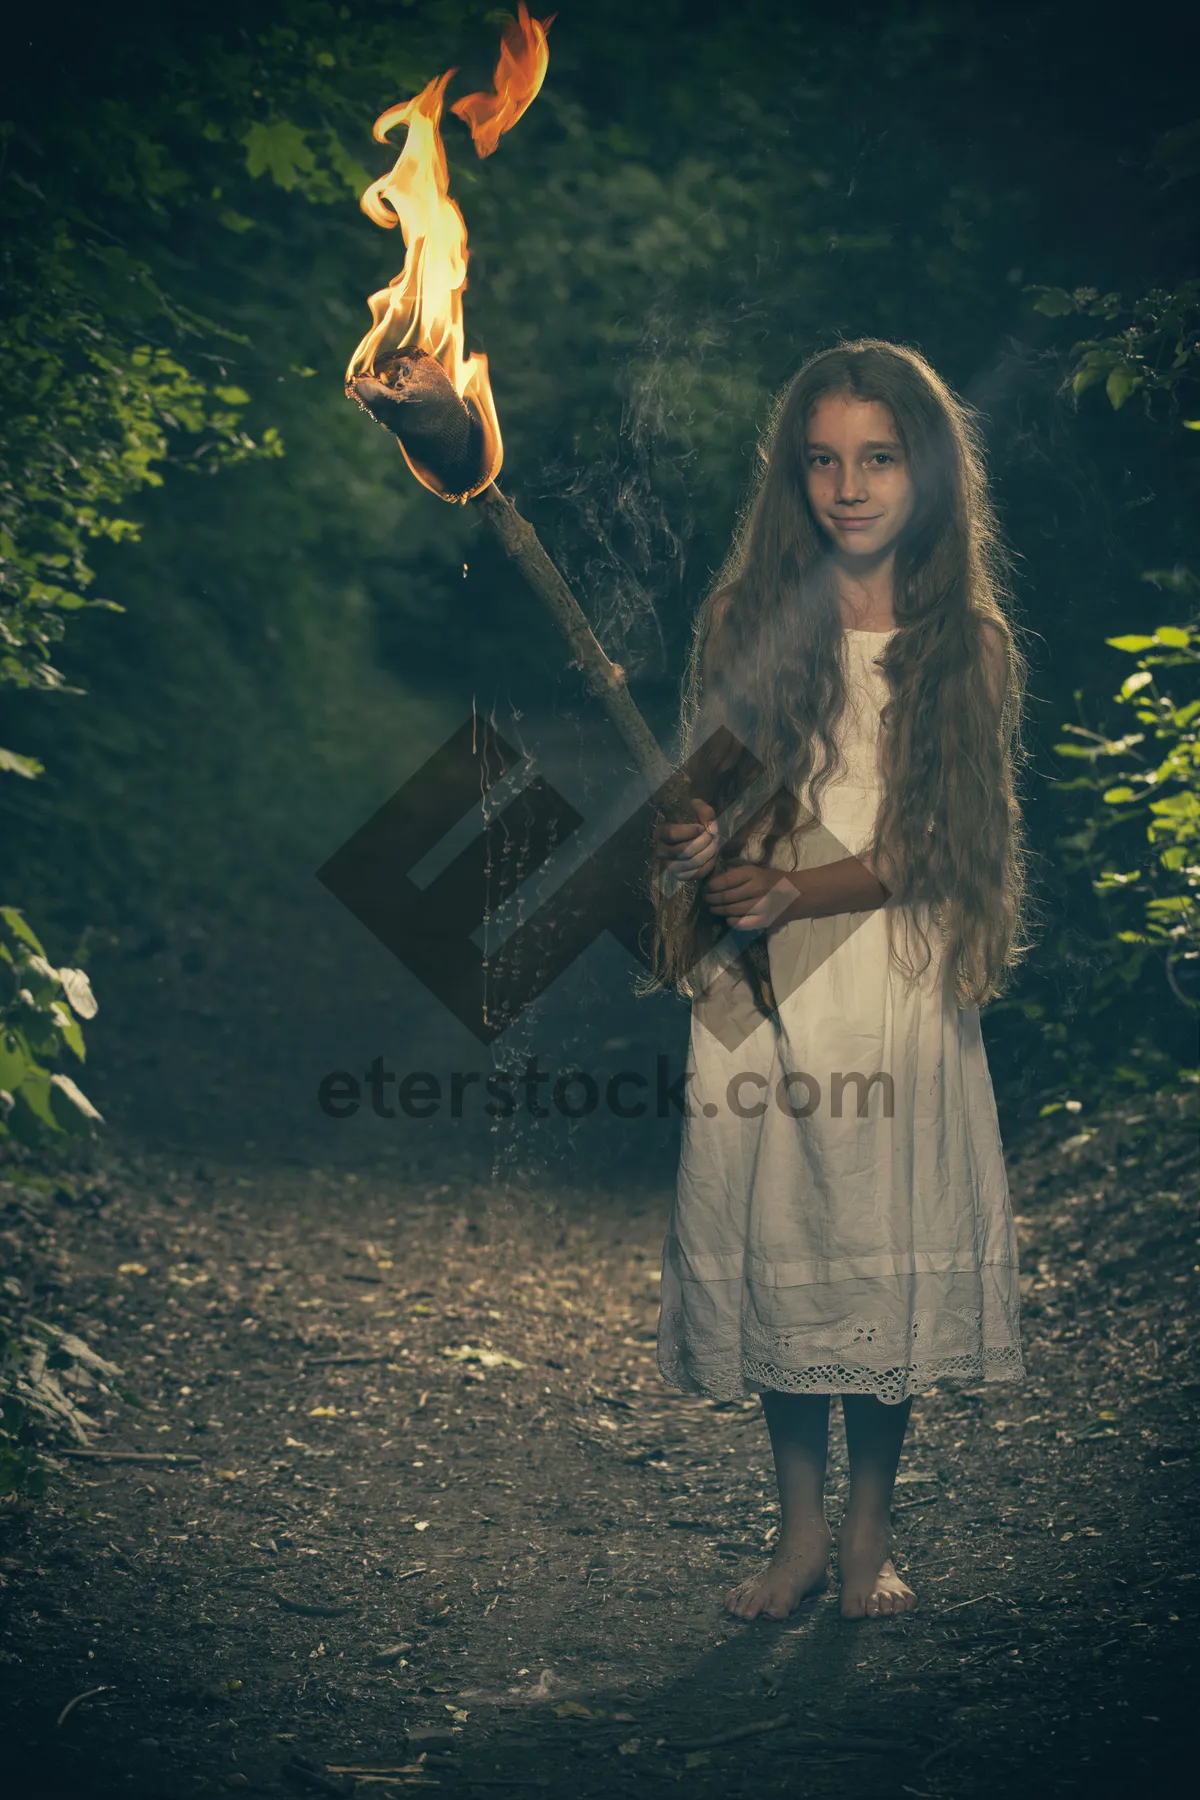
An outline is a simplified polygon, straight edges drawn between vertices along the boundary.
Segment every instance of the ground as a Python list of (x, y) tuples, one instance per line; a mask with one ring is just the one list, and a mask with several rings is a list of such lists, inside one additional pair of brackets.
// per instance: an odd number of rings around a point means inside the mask
[[(1197, 1572), (1192, 1460), (1199, 1385), (1192, 1367), (1195, 1133), (1152, 1107), (1085, 1132), (1050, 1118), (1009, 1151), (1021, 1241), (1028, 1384), (937, 1391), (917, 1401), (896, 1495), (897, 1563), (921, 1597), (917, 1614), (892, 1622), (845, 1623), (831, 1594), (780, 1623), (727, 1619), (722, 1593), (769, 1548), (776, 1507), (759, 1407), (676, 1396), (657, 1377), (652, 1349), (665, 1194), (552, 1189), (515, 1195), (461, 1175), (439, 1183), (311, 1168), (180, 1162), (111, 1139), (58, 1161), (10, 1156), (0, 1169), (5, 1263), (35, 1313), (69, 1326), (120, 1367), (127, 1398), (95, 1396), (96, 1448), (198, 1457), (183, 1464), (64, 1460), (45, 1499), (0, 1507), (5, 1758), (27, 1800), (173, 1799), (216, 1792), (390, 1794), (418, 1785), (454, 1795), (855, 1794), (952, 1800), (997, 1794), (1114, 1794), (1171, 1776), (1194, 1702)], [(829, 1493), (835, 1527), (845, 1480), (839, 1443)]]

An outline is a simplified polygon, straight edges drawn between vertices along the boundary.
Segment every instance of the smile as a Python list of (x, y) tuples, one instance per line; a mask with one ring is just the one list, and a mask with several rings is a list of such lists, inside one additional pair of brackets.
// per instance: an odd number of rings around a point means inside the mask
[(877, 522), (884, 515), (841, 517), (834, 515), (831, 520), (840, 529), (853, 531), (863, 529)]

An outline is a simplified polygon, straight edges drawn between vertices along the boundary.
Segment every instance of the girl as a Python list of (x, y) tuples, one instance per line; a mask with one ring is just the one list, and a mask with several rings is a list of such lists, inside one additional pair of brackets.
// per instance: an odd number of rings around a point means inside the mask
[[(894, 1617), (917, 1604), (889, 1558), (890, 1501), (913, 1395), (936, 1383), (1021, 1380), (1016, 1247), (998, 1121), (978, 1011), (1023, 952), (1024, 848), (1014, 777), (1026, 665), (1001, 607), (1000, 558), (973, 416), (917, 352), (864, 339), (814, 356), (783, 393), (767, 433), (763, 473), (725, 574), (700, 614), (687, 689), (683, 738), (694, 776), (696, 824), (657, 827), (658, 976), (693, 998), (687, 1105), (678, 1187), (664, 1247), (658, 1364), (670, 1385), (724, 1399), (762, 1394), (783, 1517), (770, 1565), (727, 1595), (734, 1615), (782, 1618), (827, 1583), (832, 1542), (823, 1507), (830, 1394), (842, 1396), (851, 1483), (837, 1548), (844, 1617)], [(769, 984), (728, 954), (726, 928), (766, 936)], [(758, 814), (736, 800), (760, 768)]]

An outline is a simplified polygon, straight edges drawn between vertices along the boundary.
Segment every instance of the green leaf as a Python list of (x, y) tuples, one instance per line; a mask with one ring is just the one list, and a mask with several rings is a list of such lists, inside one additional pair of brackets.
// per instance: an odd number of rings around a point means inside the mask
[(19, 972), (19, 980), (32, 994), (36, 1003), (41, 1004), (49, 1000), (54, 994), (59, 985), (59, 974), (43, 955), (33, 955), (26, 958)]
[(1121, 804), (1139, 798), (1137, 792), (1129, 786), (1118, 786), (1106, 790), (1102, 796), (1105, 803), (1115, 805)]
[(1090, 387), (1103, 379), (1106, 371), (1110, 366), (1110, 358), (1092, 358), (1081, 365), (1072, 378), (1072, 391), (1077, 398)]
[(242, 141), (246, 149), (246, 168), (252, 179), (267, 173), (277, 185), (290, 192), (304, 176), (312, 175), (316, 169), (316, 160), (303, 132), (289, 120), (279, 120), (271, 124), (257, 122), (250, 127)]
[(1121, 361), (1110, 371), (1106, 383), (1106, 393), (1114, 410), (1119, 410), (1135, 390), (1143, 384), (1144, 377), (1138, 373), (1134, 365)]
[(95, 1016), (99, 1010), (87, 975), (83, 970), (72, 968), (63, 968), (58, 971), (58, 976), (73, 1011), (81, 1018), (89, 1019)]
[(0, 1089), (11, 1092), (19, 1086), (28, 1068), (28, 1062), (18, 1037), (12, 1031), (0, 1034)]
[(220, 400), (227, 405), (234, 406), (241, 406), (249, 404), (250, 396), (245, 390), (237, 386), (216, 386), (213, 391)]
[(26, 921), (18, 908), (7, 906), (0, 906), (0, 917), (9, 928), (13, 935), (32, 947), (35, 952), (40, 955), (44, 954), (42, 944)]
[(1156, 641), (1155, 637), (1151, 636), (1134, 634), (1105, 640), (1106, 644), (1126, 652), (1132, 653), (1153, 647)]
[(1153, 674), (1147, 668), (1136, 672), (1128, 677), (1122, 685), (1120, 692), (1122, 696), (1127, 698), (1153, 682)]
[(1200, 419), (1195, 420), (1186, 420), (1182, 421), (1184, 429), (1195, 431), (1200, 431)]
[(50, 1103), (56, 1123), (64, 1129), (78, 1133), (88, 1131), (93, 1123), (103, 1123), (103, 1117), (77, 1086), (70, 1077), (56, 1072), (50, 1078)]
[(44, 765), (33, 758), (27, 757), (0, 747), (0, 772), (14, 773), (28, 779), (33, 779), (44, 773)]
[(1158, 626), (1155, 634), (1157, 641), (1164, 646), (1185, 648), (1191, 643), (1191, 634), (1187, 629), (1173, 626)]
[(51, 1093), (51, 1078), (45, 1070), (36, 1069), (28, 1074), (14, 1095), (15, 1102), (27, 1108), (39, 1123), (54, 1131), (63, 1129), (52, 1110)]
[(336, 133), (331, 131), (327, 139), (327, 152), (331, 166), (352, 193), (358, 196), (370, 185), (372, 177), (359, 161), (348, 152)]
[(1041, 291), (1038, 298), (1034, 303), (1034, 310), (1048, 317), (1061, 317), (1074, 313), (1077, 309), (1073, 296), (1060, 288), (1046, 288)]

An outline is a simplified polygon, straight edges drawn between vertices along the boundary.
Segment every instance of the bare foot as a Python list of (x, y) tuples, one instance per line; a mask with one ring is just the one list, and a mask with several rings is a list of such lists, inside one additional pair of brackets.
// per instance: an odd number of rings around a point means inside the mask
[(829, 1584), (829, 1560), (833, 1540), (828, 1528), (821, 1523), (806, 1531), (795, 1540), (780, 1544), (767, 1567), (760, 1573), (745, 1580), (730, 1590), (725, 1598), (728, 1611), (738, 1617), (750, 1619), (762, 1614), (774, 1619), (783, 1619), (789, 1616), (806, 1596), (825, 1591)]
[(915, 1593), (898, 1575), (888, 1555), (888, 1528), (882, 1521), (868, 1518), (856, 1519), (848, 1514), (841, 1528), (838, 1554), (841, 1589), (840, 1609), (843, 1617), (854, 1619), (896, 1616), (915, 1609), (917, 1602)]

